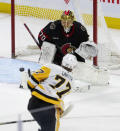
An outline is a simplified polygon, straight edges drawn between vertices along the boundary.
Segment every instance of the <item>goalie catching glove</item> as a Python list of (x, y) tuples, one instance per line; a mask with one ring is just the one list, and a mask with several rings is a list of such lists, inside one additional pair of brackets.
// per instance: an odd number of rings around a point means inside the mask
[(90, 59), (88, 58), (95, 57), (97, 55), (98, 51), (97, 47), (95, 43), (90, 41), (86, 41), (88, 42), (84, 42), (80, 44), (79, 48), (76, 49), (75, 52), (76, 53), (85, 59)]

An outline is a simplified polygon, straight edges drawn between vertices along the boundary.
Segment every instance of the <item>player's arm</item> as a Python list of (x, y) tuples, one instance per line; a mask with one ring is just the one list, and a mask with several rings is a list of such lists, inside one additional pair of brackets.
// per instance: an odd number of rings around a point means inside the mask
[(51, 38), (50, 37), (51, 28), (50, 30), (51, 21), (50, 23), (47, 24), (49, 25), (47, 25), (40, 31), (38, 35), (38, 39), (40, 47), (41, 47), (44, 41), (48, 41), (49, 42)]
[(38, 37), (39, 45), (40, 49), (43, 43), (44, 40), (45, 42), (46, 37), (44, 31), (43, 33), (43, 28), (39, 33)]
[(50, 69), (44, 66), (42, 67), (40, 67), (42, 68), (32, 73), (29, 78), (27, 82), (27, 84), (28, 88), (32, 91), (38, 84), (39, 86), (39, 82), (43, 81), (44, 79), (48, 78), (50, 71)]

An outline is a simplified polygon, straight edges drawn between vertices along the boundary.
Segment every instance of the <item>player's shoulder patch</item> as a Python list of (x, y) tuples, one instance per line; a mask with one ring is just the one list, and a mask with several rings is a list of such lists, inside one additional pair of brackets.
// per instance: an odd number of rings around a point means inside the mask
[(43, 73), (44, 73), (44, 70), (40, 69), (35, 72), (36, 74)]
[(56, 28), (56, 26), (54, 22), (51, 22), (50, 26), (50, 30), (51, 28), (52, 30)]

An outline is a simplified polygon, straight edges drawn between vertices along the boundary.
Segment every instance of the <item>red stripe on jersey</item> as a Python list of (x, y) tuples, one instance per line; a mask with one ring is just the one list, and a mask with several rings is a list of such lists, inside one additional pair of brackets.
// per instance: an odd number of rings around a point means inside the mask
[(41, 30), (45, 36), (46, 38), (50, 39), (48, 35), (44, 32), (43, 31), (43, 29)]
[(42, 34), (42, 35), (39, 34), (38, 36), (43, 42), (42, 38), (43, 40), (43, 36), (49, 40), (50, 40), (50, 38), (44, 31), (43, 33), (43, 29), (41, 30)]

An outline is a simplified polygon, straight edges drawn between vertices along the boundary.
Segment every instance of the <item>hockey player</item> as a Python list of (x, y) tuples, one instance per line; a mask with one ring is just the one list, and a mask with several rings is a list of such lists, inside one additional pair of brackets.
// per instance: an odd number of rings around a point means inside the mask
[(28, 108), (28, 109), (33, 117), (37, 122), (40, 126), (42, 128), (38, 130), (41, 131), (58, 131), (59, 125), (59, 120), (60, 116), (64, 111), (64, 106), (63, 97), (69, 93), (72, 87), (71, 86), (72, 79), (73, 79), (69, 72), (71, 72), (73, 68), (77, 65), (77, 60), (75, 56), (71, 54), (68, 54), (64, 56), (62, 62), (62, 67), (53, 64), (49, 64), (46, 66), (42, 66), (41, 69), (31, 73), (31, 74), (28, 81), (27, 82), (28, 88), (31, 90), (32, 96), (29, 101)]
[(72, 53), (76, 56), (78, 61), (85, 62), (85, 61), (84, 57), (74, 51), (80, 46), (82, 42), (85, 42), (89, 40), (89, 36), (85, 27), (80, 23), (74, 20), (74, 15), (72, 11), (68, 10), (69, 11), (64, 11), (61, 16), (61, 19), (53, 22), (48, 23), (48, 25), (41, 30), (38, 36), (39, 44), (40, 48), (44, 43), (45, 41), (54, 44), (56, 46), (57, 50), (54, 57), (53, 62), (54, 63), (60, 65), (62, 60), (62, 57), (66, 54), (71, 52)]

